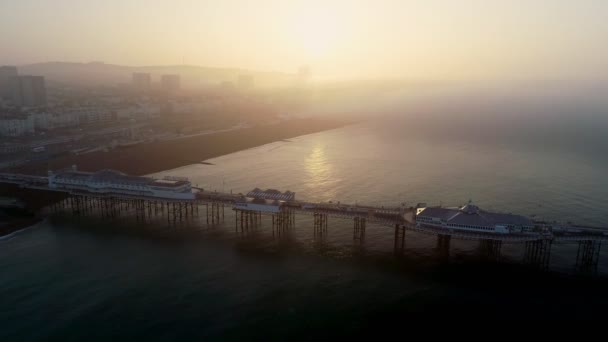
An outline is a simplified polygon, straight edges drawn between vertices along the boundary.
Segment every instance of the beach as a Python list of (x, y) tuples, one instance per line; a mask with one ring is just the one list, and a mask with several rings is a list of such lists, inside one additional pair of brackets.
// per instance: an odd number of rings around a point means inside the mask
[(70, 155), (43, 162), (34, 162), (10, 169), (11, 172), (40, 175), (46, 175), (48, 170), (56, 170), (76, 165), (82, 171), (95, 171), (103, 169), (114, 169), (132, 175), (144, 175), (187, 165), (199, 163), (208, 159), (282, 140), (341, 127), (348, 124), (344, 121), (309, 119), (294, 119), (273, 124), (255, 126), (232, 131), (197, 136), (167, 141), (145, 143), (128, 147), (118, 148), (107, 152), (99, 151), (81, 155)]
[[(205, 160), (273, 142), (328, 130), (344, 126), (346, 122), (315, 119), (294, 119), (273, 124), (256, 126), (236, 130), (182, 138), (174, 140), (146, 143), (112, 150), (107, 152), (99, 151), (81, 155), (71, 155), (44, 162), (34, 162), (6, 171), (25, 174), (46, 175), (48, 170), (55, 170), (77, 165), (80, 170), (89, 171), (95, 171), (103, 169), (113, 169), (132, 175), (144, 175), (192, 164), (203, 163)], [(18, 198), (26, 203), (27, 207), (32, 210), (37, 211), (49, 204), (61, 199), (62, 195), (46, 192), (34, 191), (9, 184), (0, 184), (0, 194)], [(37, 218), (15, 218), (11, 219), (0, 227), (0, 236), (5, 236), (36, 223), (41, 219)]]

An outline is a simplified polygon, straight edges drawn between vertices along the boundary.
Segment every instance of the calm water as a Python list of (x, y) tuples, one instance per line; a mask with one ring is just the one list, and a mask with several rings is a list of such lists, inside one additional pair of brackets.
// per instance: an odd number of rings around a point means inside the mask
[[(163, 219), (137, 223), (134, 218), (109, 221), (58, 216), (0, 242), (0, 340), (26, 340), (47, 337), (59, 340), (105, 339), (119, 335), (141, 336), (151, 339), (195, 338), (256, 339), (318, 336), (374, 334), (375, 329), (401, 328), (404, 317), (448, 318), (465, 313), (476, 318), (602, 318), (608, 305), (605, 280), (571, 277), (577, 245), (554, 245), (549, 275), (520, 267), (523, 251), (518, 245), (504, 245), (502, 264), (487, 264), (480, 260), (477, 243), (453, 240), (450, 264), (440, 263), (435, 255), (435, 238), (408, 232), (405, 256), (394, 257), (392, 229), (368, 224), (365, 245), (353, 246), (351, 221), (330, 219), (329, 234), (321, 240), (313, 235), (311, 218), (298, 216), (295, 228), (280, 237), (274, 236), (268, 224), (245, 235), (235, 233), (233, 214), (227, 210), (224, 224), (207, 226), (203, 217), (192, 219), (178, 227), (167, 227)], [(214, 165), (194, 165), (159, 173), (188, 177), (202, 188), (245, 193), (255, 187), (296, 191), (299, 199), (394, 206), (424, 202), (431, 204), (458, 205), (471, 199), (482, 207), (545, 218), (591, 224), (608, 223), (608, 164), (603, 154), (588, 155), (572, 149), (524, 148), (517, 144), (423, 135), (402, 120), (374, 124), (366, 123), (271, 144), (210, 160)], [(605, 275), (608, 265), (607, 253), (601, 253), (601, 272)]]

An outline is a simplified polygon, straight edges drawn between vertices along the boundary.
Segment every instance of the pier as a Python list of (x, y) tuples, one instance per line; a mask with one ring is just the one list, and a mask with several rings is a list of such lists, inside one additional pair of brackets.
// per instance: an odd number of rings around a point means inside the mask
[[(558, 243), (579, 244), (575, 265), (576, 271), (587, 274), (596, 274), (598, 266), (601, 243), (608, 239), (608, 229), (569, 225), (556, 225), (543, 222), (523, 223), (516, 229), (510, 227), (507, 233), (465, 230), (451, 227), (445, 220), (441, 226), (423, 218), (420, 208), (402, 206), (391, 208), (335, 203), (319, 203), (296, 200), (295, 193), (256, 189), (245, 195), (202, 190), (192, 187), (188, 180), (180, 178), (167, 178), (160, 180), (143, 177), (128, 176), (116, 171), (106, 170), (95, 173), (81, 173), (74, 168), (63, 172), (49, 173), (48, 177), (0, 173), (0, 183), (7, 183), (33, 190), (54, 192), (63, 194), (63, 199), (50, 205), (51, 212), (67, 212), (77, 216), (96, 215), (105, 218), (116, 218), (129, 215), (143, 221), (154, 218), (164, 220), (170, 225), (177, 225), (204, 212), (206, 225), (216, 225), (224, 221), (227, 209), (232, 209), (236, 232), (245, 234), (261, 226), (264, 221), (270, 222), (273, 236), (281, 236), (295, 226), (297, 215), (309, 215), (312, 219), (311, 234), (322, 239), (331, 229), (330, 220), (352, 220), (354, 246), (364, 245), (366, 238), (366, 228), (368, 224), (386, 227), (387, 234), (394, 234), (394, 255), (402, 255), (407, 247), (408, 231), (436, 236), (436, 252), (441, 259), (449, 260), (452, 239), (478, 241), (480, 254), (488, 261), (499, 262), (501, 258), (501, 249), (504, 244), (520, 244), (524, 251), (523, 264), (545, 271), (549, 269), (552, 245)], [(475, 214), (473, 206), (466, 206), (457, 210), (466, 214)], [(431, 212), (440, 212), (432, 208)]]

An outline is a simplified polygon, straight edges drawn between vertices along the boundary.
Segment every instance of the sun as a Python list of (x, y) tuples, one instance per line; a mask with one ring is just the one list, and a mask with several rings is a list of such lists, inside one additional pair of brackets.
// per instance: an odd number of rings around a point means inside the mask
[(304, 54), (311, 58), (321, 58), (330, 55), (335, 52), (340, 42), (340, 36), (341, 28), (336, 17), (327, 12), (319, 11), (310, 11), (312, 12), (302, 14), (295, 23), (295, 32), (294, 36), (295, 42), (302, 49)]

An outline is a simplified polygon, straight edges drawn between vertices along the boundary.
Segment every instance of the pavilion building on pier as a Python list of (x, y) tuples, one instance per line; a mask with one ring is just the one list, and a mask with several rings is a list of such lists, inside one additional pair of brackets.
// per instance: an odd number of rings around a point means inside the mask
[(95, 172), (86, 172), (77, 170), (76, 166), (72, 166), (72, 168), (60, 171), (48, 171), (48, 187), (52, 189), (69, 191), (74, 192), (84, 192), (109, 195), (113, 194), (120, 195), (148, 197), (163, 199), (182, 200), (195, 200), (195, 195), (191, 189), (191, 183), (187, 178), (167, 177), (160, 179), (148, 177), (130, 176), (118, 171), (107, 169)]
[(235, 203), (235, 209), (240, 210), (273, 213), (281, 212), (287, 202), (295, 200), (295, 193), (290, 191), (283, 192), (273, 189), (262, 190), (256, 187), (255, 189), (247, 193), (247, 195), (241, 200)]
[(453, 230), (468, 231), (484, 233), (497, 233), (501, 234), (516, 233), (524, 233), (530, 231), (534, 228), (534, 223), (529, 219), (523, 216), (485, 211), (470, 203), (462, 207), (458, 208), (430, 207), (422, 208), (418, 209), (416, 217), (416, 225)]
[(247, 197), (259, 199), (273, 200), (284, 201), (291, 201), (295, 200), (295, 192), (288, 191), (282, 192), (275, 189), (271, 189), (263, 190), (256, 188), (248, 193), (247, 192)]

